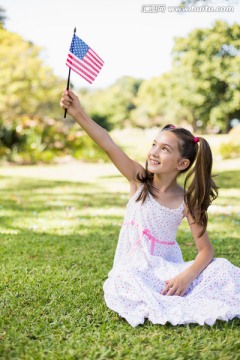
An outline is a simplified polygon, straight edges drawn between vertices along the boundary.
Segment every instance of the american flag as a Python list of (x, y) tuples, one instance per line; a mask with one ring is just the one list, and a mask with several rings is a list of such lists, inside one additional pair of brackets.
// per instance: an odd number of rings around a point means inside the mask
[(104, 62), (84, 41), (74, 34), (72, 40), (67, 59), (66, 65), (91, 84), (93, 82), (103, 66)]

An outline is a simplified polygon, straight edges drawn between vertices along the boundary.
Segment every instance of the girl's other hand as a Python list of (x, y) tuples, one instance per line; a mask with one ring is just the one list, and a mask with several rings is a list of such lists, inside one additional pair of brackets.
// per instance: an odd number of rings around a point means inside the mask
[(63, 109), (67, 109), (69, 115), (70, 115), (74, 118), (75, 118), (77, 114), (83, 112), (83, 110), (80, 103), (79, 98), (69, 89), (70, 90), (65, 90), (62, 95), (61, 102), (60, 100), (60, 105)]
[(165, 281), (166, 284), (165, 287), (161, 293), (163, 295), (168, 295), (183, 296), (186, 292), (191, 283), (191, 280), (189, 280), (186, 274), (179, 274), (179, 275), (169, 280)]

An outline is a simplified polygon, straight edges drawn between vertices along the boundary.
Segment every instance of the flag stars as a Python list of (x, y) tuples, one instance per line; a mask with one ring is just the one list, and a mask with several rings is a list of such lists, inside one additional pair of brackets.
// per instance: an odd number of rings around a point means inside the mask
[(90, 48), (86, 43), (75, 35), (74, 36), (71, 43), (70, 50), (73, 53), (78, 57), (81, 59), (83, 59), (83, 58)]

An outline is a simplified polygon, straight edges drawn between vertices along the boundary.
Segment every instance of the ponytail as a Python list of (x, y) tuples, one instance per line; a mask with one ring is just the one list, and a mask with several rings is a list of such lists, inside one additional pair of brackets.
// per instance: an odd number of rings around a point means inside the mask
[(218, 195), (218, 188), (215, 183), (213, 179), (211, 174), (212, 168), (212, 153), (209, 144), (204, 138), (200, 137), (198, 138), (199, 142), (198, 149), (196, 159), (194, 166), (188, 173), (185, 179), (184, 186), (184, 199), (189, 211), (193, 218), (195, 222), (200, 224), (204, 228), (198, 236), (202, 236), (206, 230), (208, 221), (207, 208), (211, 205), (212, 201), (216, 199)]

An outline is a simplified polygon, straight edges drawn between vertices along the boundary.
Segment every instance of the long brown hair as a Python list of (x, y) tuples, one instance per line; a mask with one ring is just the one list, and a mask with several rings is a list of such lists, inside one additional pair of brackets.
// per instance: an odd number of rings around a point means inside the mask
[[(210, 205), (218, 196), (218, 188), (215, 183), (211, 174), (212, 168), (212, 153), (209, 144), (204, 138), (200, 137), (197, 138), (193, 136), (191, 132), (183, 128), (176, 128), (174, 125), (168, 124), (160, 131), (170, 131), (174, 133), (179, 140), (179, 150), (182, 158), (188, 159), (190, 163), (188, 167), (180, 172), (181, 173), (188, 172), (184, 182), (184, 200), (189, 211), (194, 220), (195, 223), (202, 225), (203, 229), (199, 235), (199, 237), (203, 235), (206, 230), (208, 221), (207, 210)], [(136, 200), (144, 203), (149, 193), (153, 196), (156, 197), (154, 190), (156, 190), (153, 185), (153, 174), (148, 171), (147, 162), (146, 163), (145, 174), (138, 174), (136, 179), (144, 185), (142, 190)]]

